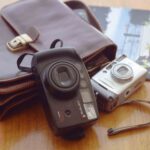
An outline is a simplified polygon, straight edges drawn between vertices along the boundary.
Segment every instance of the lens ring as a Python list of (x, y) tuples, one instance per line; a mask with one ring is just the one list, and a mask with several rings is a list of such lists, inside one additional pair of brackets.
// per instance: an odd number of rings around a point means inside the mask
[[(53, 90), (57, 92), (58, 91), (64, 93), (66, 93), (76, 90), (79, 85), (80, 79), (79, 73), (77, 69), (71, 64), (67, 62), (59, 62), (57, 63), (56, 63), (50, 67), (49, 67), (46, 77), (47, 83), (48, 81), (48, 86), (50, 86)], [(75, 78), (74, 80), (71, 84), (66, 87), (62, 86), (56, 82), (56, 79), (54, 74), (53, 73), (55, 68), (60, 66), (64, 66), (70, 68), (71, 68), (74, 73), (74, 78)]]
[(114, 65), (111, 71), (111, 74), (115, 79), (123, 81), (129, 80), (133, 78), (133, 72), (132, 68), (128, 65), (126, 64), (121, 63)]

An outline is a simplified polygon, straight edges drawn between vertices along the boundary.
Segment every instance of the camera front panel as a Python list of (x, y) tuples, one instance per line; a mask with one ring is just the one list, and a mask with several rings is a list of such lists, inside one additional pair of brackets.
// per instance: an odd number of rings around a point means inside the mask
[(37, 75), (38, 82), (41, 83), (40, 88), (41, 93), (48, 120), (55, 130), (57, 134), (65, 134), (70, 131), (74, 129), (83, 127), (90, 124), (99, 118), (98, 111), (95, 97), (90, 81), (87, 71), (82, 61), (79, 57), (74, 50), (69, 50), (63, 49), (59, 50), (55, 49), (52, 51), (47, 52), (44, 54), (38, 54), (34, 56), (32, 64), (33, 68)]

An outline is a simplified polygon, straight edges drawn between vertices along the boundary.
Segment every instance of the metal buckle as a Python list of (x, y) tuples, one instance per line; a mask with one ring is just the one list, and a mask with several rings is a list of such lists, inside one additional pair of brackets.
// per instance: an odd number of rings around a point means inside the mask
[(14, 39), (7, 43), (7, 46), (9, 50), (13, 51), (13, 52), (22, 50), (26, 49), (29, 44), (29, 43), (33, 42), (32, 38), (27, 34), (23, 34), (21, 35), (14, 38)]

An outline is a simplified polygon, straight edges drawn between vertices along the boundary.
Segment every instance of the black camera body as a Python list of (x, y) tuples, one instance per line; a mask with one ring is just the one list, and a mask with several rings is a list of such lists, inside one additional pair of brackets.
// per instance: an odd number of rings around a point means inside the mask
[(71, 134), (75, 134), (75, 132), (85, 127), (94, 123), (98, 119), (99, 115), (96, 100), (90, 81), (90, 79), (85, 66), (81, 59), (77, 54), (74, 49), (61, 48), (57, 49), (55, 49), (48, 51), (44, 52), (40, 52), (33, 55), (31, 67), (32, 68), (32, 72), (36, 75), (37, 83), (39, 83), (39, 93), (41, 96), (44, 105), (44, 109), (49, 123), (53, 128), (56, 134), (63, 136)]

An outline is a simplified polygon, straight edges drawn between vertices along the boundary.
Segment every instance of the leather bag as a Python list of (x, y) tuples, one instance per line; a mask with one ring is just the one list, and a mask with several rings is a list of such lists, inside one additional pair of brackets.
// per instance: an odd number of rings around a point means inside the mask
[[(1, 34), (0, 43), (0, 93), (1, 96), (0, 101), (0, 119), (8, 112), (13, 108), (15, 108), (21, 104), (31, 100), (36, 96), (36, 85), (33, 74), (31, 73), (20, 72), (16, 64), (18, 57), (22, 54), (26, 52), (34, 53), (42, 51), (50, 50), (50, 44), (56, 39), (60, 39), (64, 42), (64, 47), (70, 47), (74, 48), (83, 60), (88, 70), (90, 75), (93, 75), (96, 71), (100, 69), (103, 64), (114, 59), (116, 51), (116, 45), (106, 36), (102, 32), (97, 20), (86, 5), (79, 1), (69, 1), (64, 3), (56, 0), (22, 0), (4, 7), (1, 11), (0, 24), (0, 30)], [(73, 11), (77, 9), (83, 9), (87, 15), (88, 23), (80, 17)], [(25, 39), (25, 45), (22, 41), (24, 38), (24, 34), (30, 38)], [(30, 61), (26, 59), (25, 63), (27, 66)]]

